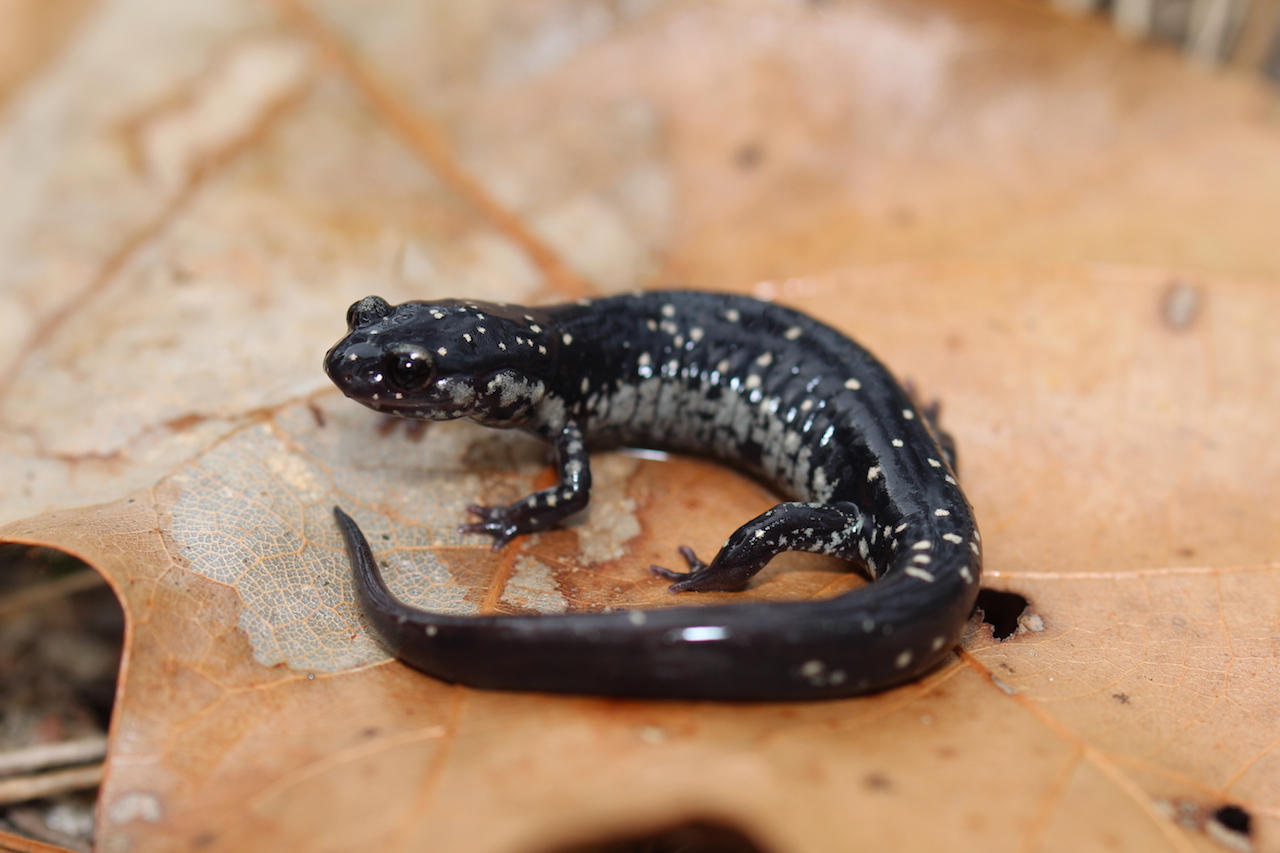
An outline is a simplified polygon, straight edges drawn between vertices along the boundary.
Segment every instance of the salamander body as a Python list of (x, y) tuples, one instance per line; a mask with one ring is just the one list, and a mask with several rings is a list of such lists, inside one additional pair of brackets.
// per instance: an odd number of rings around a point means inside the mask
[(727, 294), (674, 291), (643, 293), (534, 308), (459, 300), (391, 305), (377, 297), (365, 297), (348, 311), (348, 334), (326, 354), (326, 372), (346, 395), (382, 413), (425, 420), (472, 419), (487, 426), (528, 430), (554, 447), (561, 482), (507, 506), (468, 508), (479, 520), (460, 529), (491, 536), (497, 549), (518, 535), (546, 529), (588, 505), (591, 483), (588, 446), (640, 446), (704, 454), (765, 479), (793, 498), (739, 527), (708, 564), (683, 547), (689, 573), (655, 569), (678, 592), (739, 589), (779, 552), (797, 550), (844, 557), (874, 582), (830, 600), (529, 616), (450, 617), (407, 607), (391, 594), (355, 521), (334, 508), (348, 544), (362, 607), (382, 638), (402, 661), (439, 678), (480, 687), (624, 696), (764, 700), (845, 696), (877, 691), (917, 678), (937, 665), (957, 643), (974, 605), (981, 569), (981, 541), (970, 506), (957, 483), (949, 441), (878, 361), (850, 338), (807, 316), (775, 304)]

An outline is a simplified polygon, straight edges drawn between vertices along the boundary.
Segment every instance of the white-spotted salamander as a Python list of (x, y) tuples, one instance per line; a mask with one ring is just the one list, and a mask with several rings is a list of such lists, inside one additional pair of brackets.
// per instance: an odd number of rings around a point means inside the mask
[(845, 696), (876, 691), (919, 677), (939, 663), (956, 644), (975, 604), (981, 567), (980, 538), (970, 506), (956, 482), (949, 442), (874, 356), (842, 334), (794, 309), (735, 295), (684, 291), (643, 293), (537, 308), (459, 300), (392, 305), (372, 295), (348, 309), (348, 334), (325, 356), (328, 375), (347, 396), (385, 414), (428, 420), (469, 418), (488, 426), (526, 430), (552, 443), (561, 483), (506, 506), (468, 508), (480, 520), (460, 530), (489, 535), (498, 549), (520, 534), (546, 529), (587, 506), (591, 485), (588, 445), (626, 445), (688, 451), (717, 458), (774, 484), (799, 500), (780, 504), (736, 530), (708, 565), (682, 547), (689, 573), (654, 568), (677, 591), (738, 590), (777, 554), (789, 549), (834, 555), (852, 562), (875, 582), (830, 600), (553, 615), (460, 617), (429, 613), (403, 604), (390, 593), (357, 523), (334, 507), (349, 549), (362, 608), (399, 659), (438, 678), (480, 687), (623, 696), (764, 700)]

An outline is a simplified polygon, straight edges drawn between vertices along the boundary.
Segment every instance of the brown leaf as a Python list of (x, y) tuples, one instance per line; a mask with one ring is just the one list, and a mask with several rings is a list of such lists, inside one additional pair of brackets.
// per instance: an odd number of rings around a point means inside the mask
[[(533, 850), (709, 820), (739, 828), (767, 850), (1214, 849), (1244, 839), (1212, 816), (1229, 802), (1250, 812), (1259, 850), (1277, 839), (1276, 687), (1280, 680), (1280, 528), (1275, 524), (1277, 388), (1277, 135), (1264, 94), (1239, 81), (1211, 78), (1034, 6), (690, 3), (632, 6), (350, 4), (108, 0), (10, 105), (0, 135), (0, 298), (2, 538), (51, 545), (84, 557), (108, 577), (125, 606), (130, 631), (98, 824), (101, 850)], [(630, 702), (476, 691), (441, 684), (389, 660), (360, 617), (330, 507), (339, 502), (359, 518), (404, 599), (461, 614), (680, 604), (643, 570), (687, 543), (705, 553), (775, 496), (711, 463), (600, 454), (592, 510), (569, 528), (527, 538), (499, 554), (455, 531), (467, 502), (515, 498), (551, 475), (535, 441), (466, 424), (434, 424), (421, 436), (390, 429), (328, 388), (318, 366), (349, 302), (373, 290), (392, 300), (449, 295), (536, 301), (676, 282), (777, 297), (849, 331), (944, 407), (987, 544), (988, 584), (1031, 601), (1020, 632), (1001, 642), (976, 622), (957, 661), (919, 683), (871, 698), (782, 705)], [(858, 582), (831, 562), (789, 555), (743, 594), (697, 596), (696, 603), (831, 596)]]

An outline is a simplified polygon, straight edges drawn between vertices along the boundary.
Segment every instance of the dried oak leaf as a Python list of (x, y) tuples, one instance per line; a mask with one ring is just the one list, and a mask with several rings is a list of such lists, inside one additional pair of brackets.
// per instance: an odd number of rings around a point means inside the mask
[[(0, 393), (0, 537), (73, 551), (106, 574), (125, 606), (129, 635), (99, 816), (101, 850), (538, 850), (698, 821), (736, 826), (766, 850), (1193, 849), (1275, 843), (1280, 795), (1275, 697), (1280, 680), (1280, 528), (1275, 524), (1279, 343), (1267, 319), (1276, 316), (1278, 135), (1251, 86), (1200, 75), (1032, 7), (973, 4), (724, 4), (435, 6), (330, 2), (167, 4), (157, 0), (107, 0), (9, 104), (0, 136), (0, 358), (6, 366)], [(394, 431), (325, 386), (318, 359), (339, 334), (345, 304), (373, 290), (393, 300), (449, 295), (536, 300), (673, 282), (750, 291), (808, 310), (858, 337), (928, 396), (941, 396), (988, 546), (986, 584), (1029, 599), (1018, 633), (1001, 642), (976, 621), (957, 659), (920, 683), (867, 699), (781, 705), (631, 702), (477, 691), (445, 685), (391, 662), (360, 618), (329, 507), (339, 502), (359, 518), (405, 600), (462, 614), (673, 604), (642, 568), (687, 543), (705, 553), (775, 496), (717, 465), (600, 454), (592, 511), (570, 527), (526, 539), (499, 555), (455, 530), (467, 502), (515, 498), (552, 476), (534, 441), (461, 423)], [(825, 560), (780, 558), (745, 595), (698, 596), (697, 602), (834, 595), (856, 582)]]

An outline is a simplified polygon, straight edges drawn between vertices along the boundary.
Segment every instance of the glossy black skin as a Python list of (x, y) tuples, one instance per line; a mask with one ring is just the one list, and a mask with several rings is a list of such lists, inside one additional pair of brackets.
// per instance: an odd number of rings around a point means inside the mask
[(432, 676), (479, 687), (622, 696), (751, 700), (806, 699), (870, 693), (921, 677), (949, 655), (973, 610), (981, 569), (980, 539), (969, 504), (956, 483), (950, 451), (931, 422), (876, 359), (841, 333), (783, 306), (732, 295), (694, 292), (656, 292), (532, 309), (459, 300), (391, 306), (374, 296), (351, 306), (348, 334), (325, 358), (328, 374), (347, 395), (382, 412), (426, 419), (469, 417), (490, 426), (524, 428), (553, 444), (562, 482), (506, 507), (470, 507), (480, 520), (461, 529), (492, 536), (496, 549), (521, 534), (547, 528), (587, 505), (591, 485), (587, 444), (646, 446), (707, 454), (768, 480), (801, 500), (781, 504), (740, 528), (708, 565), (684, 548), (689, 574), (654, 568), (677, 592), (740, 588), (778, 552), (800, 550), (843, 556), (875, 582), (831, 600), (534, 616), (445, 617), (406, 606), (390, 594), (356, 522), (335, 507), (353, 563), (358, 593), (367, 616), (397, 657)]

